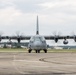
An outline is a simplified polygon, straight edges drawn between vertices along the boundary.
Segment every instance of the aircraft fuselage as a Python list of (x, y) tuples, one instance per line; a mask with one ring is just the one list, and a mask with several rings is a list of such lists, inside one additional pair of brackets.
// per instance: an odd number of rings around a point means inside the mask
[(46, 41), (44, 37), (39, 35), (34, 35), (36, 36), (32, 36), (28, 45), (29, 49), (32, 50), (40, 50), (38, 51), (43, 50), (47, 50), (47, 46)]

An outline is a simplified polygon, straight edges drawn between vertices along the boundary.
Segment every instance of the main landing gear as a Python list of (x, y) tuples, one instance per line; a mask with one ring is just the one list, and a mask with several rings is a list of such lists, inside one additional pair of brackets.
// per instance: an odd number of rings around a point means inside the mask
[(29, 48), (28, 53), (31, 53), (32, 49), (30, 49)]
[(47, 53), (47, 49), (44, 49), (44, 52)]
[(40, 50), (35, 50), (36, 53), (40, 53)]

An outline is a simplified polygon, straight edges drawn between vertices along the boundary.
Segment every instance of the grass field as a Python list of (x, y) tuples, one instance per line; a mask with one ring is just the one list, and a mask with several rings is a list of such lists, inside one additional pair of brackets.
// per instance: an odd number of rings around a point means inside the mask
[[(18, 48), (14, 49), (8, 48), (2, 48), (1, 47), (0, 52), (23, 52), (28, 53), (28, 49), (24, 49)], [(49, 53), (54, 53), (59, 52), (57, 53), (68, 52), (76, 52), (76, 49), (60, 49), (62, 50), (55, 49), (57, 50), (53, 49), (49, 49), (48, 52)], [(33, 53), (35, 53), (34, 49), (32, 52)], [(41, 53), (44, 53), (44, 51), (41, 51)]]
[(0, 48), (0, 52), (28, 52), (28, 50), (27, 49), (15, 48)]

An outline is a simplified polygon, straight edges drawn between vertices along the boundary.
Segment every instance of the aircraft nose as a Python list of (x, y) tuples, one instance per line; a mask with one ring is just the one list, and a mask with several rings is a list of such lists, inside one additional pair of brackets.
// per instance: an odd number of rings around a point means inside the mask
[(40, 46), (42, 45), (40, 41), (36, 41), (35, 43), (34, 41), (34, 46), (38, 47), (42, 47)]

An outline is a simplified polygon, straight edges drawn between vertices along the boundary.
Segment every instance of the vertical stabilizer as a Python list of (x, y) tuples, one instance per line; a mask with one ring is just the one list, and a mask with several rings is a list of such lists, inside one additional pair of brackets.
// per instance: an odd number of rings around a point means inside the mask
[(37, 17), (37, 26), (36, 35), (39, 35), (39, 27), (38, 16)]

